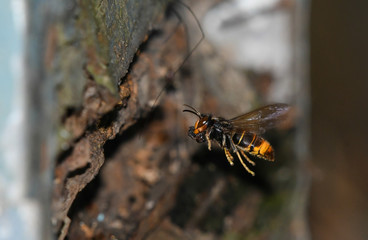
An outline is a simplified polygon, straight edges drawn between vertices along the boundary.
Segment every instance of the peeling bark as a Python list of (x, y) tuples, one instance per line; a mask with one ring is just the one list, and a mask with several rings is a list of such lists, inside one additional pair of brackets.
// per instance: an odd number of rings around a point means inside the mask
[[(55, 91), (58, 98), (57, 107), (53, 111), (58, 139), (52, 200), (52, 219), (55, 234), (61, 239), (181, 239), (222, 239), (226, 237), (238, 239), (248, 236), (252, 239), (264, 239), (277, 235), (281, 238), (289, 236), (290, 216), (281, 211), (288, 205), (294, 190), (294, 165), (290, 163), (296, 155), (291, 151), (292, 143), (277, 146), (278, 158), (286, 161), (273, 164), (257, 161), (256, 178), (249, 176), (238, 162), (234, 167), (229, 166), (221, 149), (214, 148), (210, 153), (205, 146), (190, 141), (187, 136), (188, 126), (194, 123), (192, 116), (181, 113), (183, 104), (190, 104), (201, 110), (230, 118), (246, 111), (257, 101), (256, 87), (252, 85), (243, 72), (229, 65), (209, 43), (205, 42), (195, 51), (190, 60), (177, 72), (193, 43), (188, 45), (187, 38), (194, 39), (199, 38), (187, 20), (194, 16), (184, 17), (183, 23), (172, 13), (165, 17), (164, 12), (170, 2), (166, 1), (95, 1), (91, 3), (80, 1), (63, 3), (56, 21), (50, 23), (45, 34), (47, 44), (45, 74), (52, 84), (49, 90)], [(191, 7), (196, 10), (196, 17), (201, 18), (213, 2), (209, 1), (193, 2)], [(290, 174), (285, 178), (278, 177), (283, 171)], [(285, 138), (291, 142), (294, 136), (285, 134)]]

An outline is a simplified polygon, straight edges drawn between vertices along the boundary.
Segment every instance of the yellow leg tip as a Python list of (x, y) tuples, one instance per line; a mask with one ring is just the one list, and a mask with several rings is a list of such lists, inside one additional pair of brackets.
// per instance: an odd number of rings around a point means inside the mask
[(225, 155), (230, 165), (233, 166), (234, 165), (233, 160), (233, 158), (230, 153), (225, 147), (224, 149)]
[(241, 163), (248, 173), (249, 173), (253, 176), (255, 176), (255, 173), (249, 169), (243, 161), (238, 151), (236, 153)]
[(242, 155), (248, 162), (254, 166), (255, 166), (255, 162), (251, 160), (250, 159), (243, 151), (240, 151)]

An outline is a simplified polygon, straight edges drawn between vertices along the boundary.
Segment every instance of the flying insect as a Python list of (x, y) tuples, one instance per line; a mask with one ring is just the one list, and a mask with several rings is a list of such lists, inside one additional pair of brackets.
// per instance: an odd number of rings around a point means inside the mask
[(213, 116), (212, 114), (203, 114), (194, 108), (185, 104), (184, 106), (188, 108), (182, 111), (194, 114), (199, 118), (195, 123), (195, 125), (190, 127), (188, 131), (188, 136), (200, 143), (207, 142), (209, 151), (211, 148), (211, 141), (216, 141), (224, 151), (227, 159), (231, 166), (233, 163), (233, 157), (229, 150), (235, 153), (243, 166), (253, 177), (255, 174), (244, 162), (242, 157), (250, 164), (254, 166), (255, 162), (250, 159), (246, 153), (256, 157), (270, 161), (275, 161), (274, 150), (268, 141), (259, 136), (269, 129), (279, 126), (283, 121), (287, 120), (291, 107), (286, 104), (276, 104), (265, 106), (231, 119), (227, 119)]

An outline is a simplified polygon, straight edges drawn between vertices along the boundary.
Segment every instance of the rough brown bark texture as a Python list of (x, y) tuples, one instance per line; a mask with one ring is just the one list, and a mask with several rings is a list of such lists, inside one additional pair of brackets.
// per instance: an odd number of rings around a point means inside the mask
[[(57, 128), (59, 139), (52, 203), (52, 219), (58, 238), (79, 239), (269, 239), (292, 239), (300, 224), (293, 224), (292, 209), (288, 207), (294, 194), (296, 173), (292, 160), (296, 155), (292, 152), (294, 134), (270, 135), (270, 140), (282, 162), (272, 163), (257, 161), (256, 177), (251, 177), (238, 162), (234, 167), (229, 166), (221, 149), (207, 150), (205, 145), (196, 144), (187, 137), (188, 126), (194, 123), (194, 117), (180, 112), (184, 103), (194, 106), (200, 110), (230, 117), (243, 113), (256, 101), (256, 92), (243, 74), (229, 66), (220, 58), (208, 43), (204, 43), (195, 51), (190, 60), (173, 79), (168, 76), (177, 69), (193, 44), (187, 44), (187, 33), (191, 39), (200, 39), (191, 26), (185, 27), (171, 11), (165, 18), (164, 13), (168, 3), (161, 1), (118, 1), (97, 1), (90, 3), (80, 1), (71, 3), (69, 11), (60, 17), (61, 21), (50, 24), (46, 36), (48, 62), (52, 63), (47, 70), (57, 84), (58, 106), (55, 117), (59, 122)], [(211, 3), (204, 1), (191, 6), (199, 19)], [(163, 88), (165, 93), (157, 99)], [(282, 137), (283, 143), (277, 144)]]

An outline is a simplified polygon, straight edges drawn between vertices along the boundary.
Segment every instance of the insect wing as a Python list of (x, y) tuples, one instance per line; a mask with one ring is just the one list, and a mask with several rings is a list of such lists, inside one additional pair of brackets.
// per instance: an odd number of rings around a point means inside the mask
[(233, 127), (233, 132), (240, 132), (247, 131), (258, 134), (262, 134), (268, 129), (277, 127), (282, 121), (288, 119), (291, 108), (288, 104), (274, 104), (273, 105), (269, 105), (239, 116), (229, 120)]

